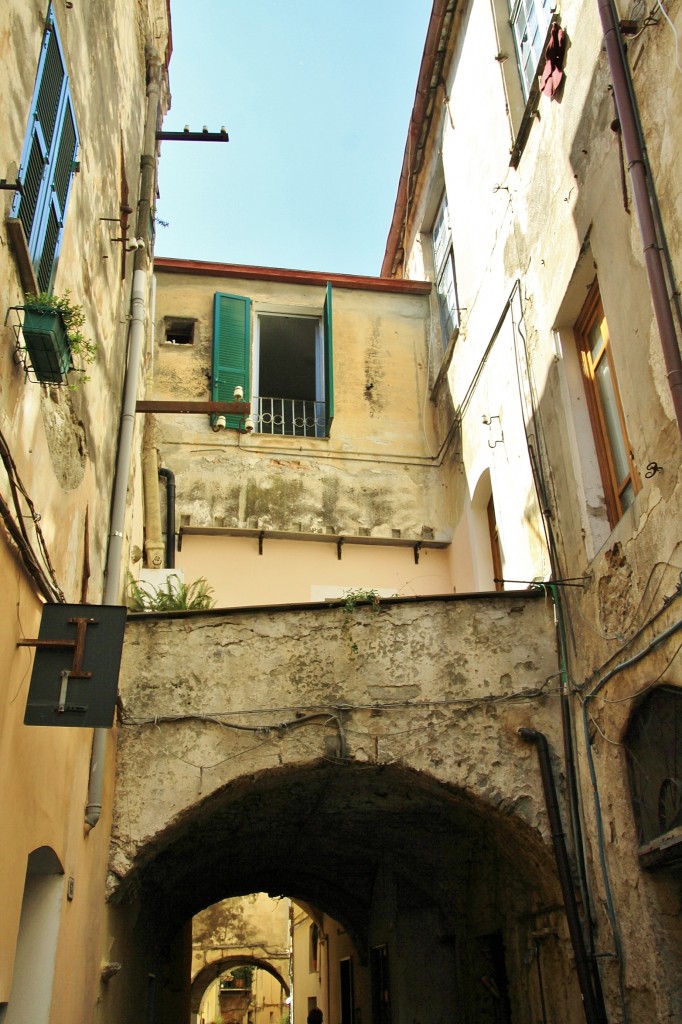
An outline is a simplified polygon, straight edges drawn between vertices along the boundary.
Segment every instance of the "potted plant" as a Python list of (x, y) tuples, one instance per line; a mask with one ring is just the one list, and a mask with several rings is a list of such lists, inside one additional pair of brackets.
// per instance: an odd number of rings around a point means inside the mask
[(81, 333), (85, 318), (82, 306), (73, 304), (70, 300), (69, 291), (60, 296), (44, 293), (27, 295), (23, 306), (24, 316), (22, 331), (28, 357), (27, 363), (40, 383), (59, 384), (64, 382), (69, 371), (74, 369), (73, 356), (78, 355), (84, 363), (91, 363), (94, 359), (97, 347)]

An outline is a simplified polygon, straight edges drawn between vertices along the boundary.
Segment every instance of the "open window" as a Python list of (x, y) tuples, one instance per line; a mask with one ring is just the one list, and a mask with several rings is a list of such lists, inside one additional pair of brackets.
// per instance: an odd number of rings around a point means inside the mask
[(59, 38), (53, 10), (49, 7), (26, 136), (18, 174), (21, 190), (15, 195), (10, 217), (20, 222), (40, 292), (50, 292), (54, 279), (73, 176), (77, 168), (78, 135), (64, 56)]
[[(318, 438), (328, 436), (334, 413), (333, 390), (332, 311), (331, 284), (327, 286), (323, 307), (317, 311), (283, 306), (260, 305), (254, 313), (252, 353), (250, 344), (251, 332), (251, 301), (247, 298), (219, 293), (215, 297), (214, 320), (213, 399), (232, 402), (235, 386), (242, 385), (245, 401), (251, 401), (255, 431), (266, 434)], [(227, 427), (240, 427), (239, 417), (228, 416)]]
[(585, 388), (602, 480), (609, 522), (612, 528), (632, 503), (641, 486), (635, 466), (619, 392), (608, 325), (601, 300), (597, 281), (595, 280), (575, 326), (575, 334), (580, 349)]
[(164, 321), (164, 337), (167, 344), (191, 346), (194, 344), (194, 332), (196, 320), (190, 318), (176, 317), (166, 317)]
[(510, 0), (510, 22), (512, 29), (519, 73), (524, 99), (528, 100), (538, 72), (551, 20), (552, 9), (556, 5), (549, 0)]
[(433, 254), (436, 289), (439, 305), (443, 345), (446, 349), (459, 327), (459, 312), (456, 283), (452, 234), (446, 193), (440, 203), (434, 222), (432, 233)]

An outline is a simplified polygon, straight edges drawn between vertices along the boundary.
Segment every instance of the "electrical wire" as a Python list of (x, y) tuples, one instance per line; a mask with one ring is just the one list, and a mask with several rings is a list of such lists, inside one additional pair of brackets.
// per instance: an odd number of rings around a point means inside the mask
[[(0, 459), (6, 471), (11, 496), (12, 508), (4, 497), (0, 496), (0, 515), (8, 532), (18, 549), (25, 566), (35, 582), (40, 592), (49, 603), (65, 603), (65, 597), (58, 583), (55, 571), (50, 558), (46, 542), (40, 526), (40, 516), (20, 476), (6, 439), (0, 431)], [(30, 519), (33, 524), (38, 551), (34, 550), (34, 543), (26, 527), (26, 519)], [(28, 510), (28, 517), (22, 507), (22, 500)]]
[(679, 47), (679, 38), (678, 33), (671, 19), (662, 4), (661, 0), (657, 0), (658, 7), (673, 32), (675, 40), (675, 62), (677, 70), (682, 74), (682, 67), (680, 66)]
[[(200, 721), (238, 730), (259, 733), (285, 731), (326, 715), (331, 719), (345, 712), (364, 711), (419, 710), (442, 707), (460, 707), (467, 709), (494, 704), (530, 700), (554, 694), (542, 686), (500, 695), (489, 695), (482, 697), (464, 697), (427, 700), (407, 700), (359, 704), (340, 703), (332, 704), (294, 705), (288, 707), (236, 709), (189, 714), (167, 715), (157, 715), (150, 717), (139, 717), (128, 713), (124, 710), (121, 721), (122, 727), (134, 727), (191, 721)], [(275, 714), (288, 712), (309, 711), (314, 708), (323, 709), (308, 715), (285, 722), (271, 722), (256, 726), (245, 726), (238, 723), (222, 720), (223, 716), (242, 716)]]

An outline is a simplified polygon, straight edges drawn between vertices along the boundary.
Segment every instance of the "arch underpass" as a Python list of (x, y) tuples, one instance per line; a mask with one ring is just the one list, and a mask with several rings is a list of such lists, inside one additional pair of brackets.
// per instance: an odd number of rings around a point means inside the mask
[[(196, 913), (224, 898), (261, 891), (302, 901), (324, 911), (352, 936), (360, 969), (369, 973), (374, 948), (389, 950), (393, 1023), (506, 1020), (492, 1015), (504, 984), (515, 1024), (535, 1023), (549, 997), (555, 1024), (578, 1020), (581, 1013), (553, 858), (547, 840), (541, 783), (533, 751), (519, 741), (518, 728), (531, 725), (559, 742), (558, 702), (547, 684), (557, 670), (550, 610), (528, 595), (498, 595), (488, 600), (389, 602), (378, 611), (356, 609), (351, 623), (340, 608), (273, 609), (141, 619), (129, 624), (122, 677), (123, 719), (110, 869), (111, 956), (130, 965), (129, 974), (110, 983), (102, 1019), (122, 1018), (149, 1001), (148, 978), (154, 977), (153, 1020), (186, 1024), (190, 1011), (188, 924)], [(543, 987), (542, 976), (551, 978), (551, 997)]]
[(277, 967), (268, 959), (248, 954), (242, 955), (231, 953), (225, 953), (205, 964), (197, 972), (195, 962), (193, 966), (191, 984), (191, 1012), (197, 1015), (202, 998), (211, 983), (232, 967), (245, 966), (250, 966), (270, 974), (281, 986), (286, 996), (290, 996), (290, 986), (288, 981)]

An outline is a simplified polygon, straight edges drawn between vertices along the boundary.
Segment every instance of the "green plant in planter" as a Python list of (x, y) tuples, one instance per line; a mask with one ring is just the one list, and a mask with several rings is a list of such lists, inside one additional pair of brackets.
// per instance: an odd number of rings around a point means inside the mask
[(27, 295), (24, 304), (24, 319), (22, 330), (31, 368), (40, 383), (62, 384), (71, 368), (84, 375), (84, 370), (73, 365), (74, 355), (86, 364), (93, 363), (96, 353), (96, 346), (81, 332), (85, 322), (85, 317), (82, 306), (71, 303), (69, 292), (65, 292), (63, 296), (52, 295), (45, 293)]

